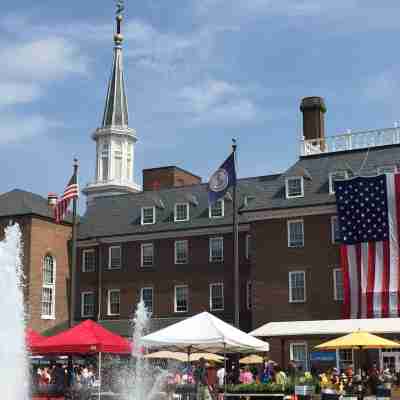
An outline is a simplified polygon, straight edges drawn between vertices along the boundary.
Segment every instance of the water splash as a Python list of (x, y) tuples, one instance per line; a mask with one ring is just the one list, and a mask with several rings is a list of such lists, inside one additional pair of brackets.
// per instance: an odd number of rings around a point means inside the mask
[(133, 331), (132, 338), (134, 346), (132, 351), (133, 361), (132, 365), (125, 371), (122, 383), (124, 397), (128, 400), (154, 400), (158, 397), (162, 387), (167, 377), (168, 372), (145, 359), (144, 356), (146, 349), (141, 342), (141, 338), (149, 331), (150, 316), (142, 300), (137, 305), (134, 317), (132, 321)]
[(25, 343), (25, 314), (23, 296), (23, 281), (22, 250), (21, 230), (17, 224), (5, 228), (5, 239), (0, 242), (0, 291), (1, 295), (0, 306), (0, 314), (3, 321), (0, 331), (0, 395), (2, 399), (13, 400), (27, 400), (29, 383), (27, 363), (27, 355)]

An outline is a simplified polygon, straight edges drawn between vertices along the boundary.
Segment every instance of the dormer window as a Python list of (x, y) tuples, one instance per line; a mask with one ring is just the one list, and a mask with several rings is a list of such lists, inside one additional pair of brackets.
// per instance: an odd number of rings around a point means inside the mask
[(188, 221), (189, 219), (189, 203), (177, 203), (175, 204), (174, 221), (177, 222)]
[(340, 180), (344, 180), (348, 178), (348, 172), (344, 170), (340, 171), (336, 171), (329, 174), (329, 193), (331, 194), (335, 194), (334, 186), (334, 182)]
[(218, 199), (214, 204), (209, 206), (209, 216), (211, 219), (216, 218), (220, 218), (224, 217), (224, 199)]
[(294, 198), (304, 197), (304, 179), (301, 175), (300, 177), (294, 177), (286, 178), (285, 184), (286, 190), (286, 197), (287, 199)]
[(155, 207), (142, 207), (141, 214), (141, 224), (143, 225), (154, 224), (155, 222)]

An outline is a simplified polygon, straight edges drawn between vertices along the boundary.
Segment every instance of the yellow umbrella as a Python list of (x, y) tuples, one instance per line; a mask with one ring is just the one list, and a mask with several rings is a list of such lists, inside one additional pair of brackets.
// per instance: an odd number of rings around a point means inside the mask
[(371, 349), (394, 348), (399, 348), (400, 344), (396, 342), (371, 334), (367, 332), (357, 331), (341, 337), (326, 342), (319, 345), (314, 348), (319, 349), (362, 349)]
[(183, 352), (162, 351), (158, 351), (145, 355), (144, 358), (151, 359), (170, 359), (179, 361), (184, 362), (191, 361), (189, 362), (198, 361), (201, 357), (209, 361), (220, 362), (224, 360), (224, 357), (211, 353), (194, 353), (190, 354), (190, 357), (188, 361), (188, 354)]
[(262, 364), (264, 361), (263, 357), (253, 354), (240, 359), (239, 362), (241, 364)]

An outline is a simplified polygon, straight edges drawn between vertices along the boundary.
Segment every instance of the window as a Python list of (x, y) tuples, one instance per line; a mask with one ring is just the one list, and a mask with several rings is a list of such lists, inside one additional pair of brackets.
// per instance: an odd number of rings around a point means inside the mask
[(174, 296), (174, 311), (177, 312), (188, 312), (188, 288), (187, 284), (182, 286), (175, 286), (174, 291), (175, 291)]
[(334, 182), (338, 180), (343, 180), (348, 178), (348, 172), (346, 171), (336, 171), (329, 174), (329, 193), (331, 194), (335, 194), (334, 186)]
[(120, 142), (115, 142), (114, 147), (115, 145), (114, 154), (114, 176), (115, 180), (120, 181), (121, 181), (122, 177), (122, 143)]
[(289, 271), (289, 303), (298, 303), (306, 301), (306, 290), (305, 275), (305, 271)]
[(344, 299), (344, 290), (343, 277), (342, 270), (339, 268), (335, 268), (334, 270), (333, 268), (333, 273), (334, 293), (334, 300), (337, 301), (343, 301)]
[(209, 217), (212, 218), (220, 218), (224, 217), (224, 199), (219, 199), (212, 205), (210, 205), (209, 210)]
[(102, 181), (106, 181), (108, 180), (109, 166), (109, 161), (108, 163), (109, 157), (109, 146), (106, 142), (106, 144), (103, 144), (102, 148), (101, 157), (101, 168), (102, 172), (101, 177), (102, 177)]
[(82, 271), (85, 272), (94, 272), (95, 270), (95, 250), (93, 249), (87, 249), (82, 251)]
[(155, 207), (142, 207), (141, 214), (141, 223), (142, 225), (153, 224), (155, 223)]
[(141, 244), (141, 267), (148, 267), (153, 266), (154, 260), (154, 248), (153, 243), (145, 243)]
[(175, 241), (175, 264), (184, 264), (188, 263), (188, 241), (186, 240), (181, 240), (179, 241)]
[(331, 240), (333, 244), (339, 243), (340, 241), (340, 231), (339, 224), (337, 216), (332, 216), (331, 219)]
[(288, 247), (292, 247), (296, 248), (303, 247), (304, 245), (304, 221), (302, 220), (290, 220), (287, 222), (288, 236)]
[(388, 165), (386, 166), (378, 167), (378, 174), (391, 173), (396, 173), (397, 171), (397, 166), (395, 165)]
[(175, 205), (175, 211), (174, 220), (175, 222), (188, 221), (189, 219), (189, 204), (187, 203), (178, 203), (176, 204)]
[(153, 287), (143, 287), (145, 288), (141, 288), (141, 300), (143, 301), (147, 311), (149, 312), (147, 313), (152, 313), (153, 311)]
[(245, 252), (245, 255), (246, 259), (250, 259), (251, 253), (251, 236), (250, 234), (246, 234)]
[(339, 363), (338, 368), (341, 370), (347, 369), (346, 368), (351, 365), (354, 365), (353, 358), (353, 349), (338, 349), (337, 351), (338, 365)]
[(94, 292), (82, 292), (81, 295), (81, 316), (84, 317), (90, 317), (94, 316), (95, 312), (95, 296)]
[(42, 271), (42, 287), (41, 310), (41, 319), (55, 319), (55, 294), (56, 288), (55, 284), (56, 272), (55, 259), (50, 255), (46, 255), (43, 260)]
[(213, 237), (215, 238), (210, 238), (209, 245), (209, 249), (210, 255), (209, 253), (210, 258), (210, 262), (223, 262), (223, 237)]
[(213, 283), (215, 284), (210, 284), (210, 310), (213, 311), (220, 311), (224, 310), (224, 287), (223, 283)]
[(121, 247), (119, 246), (111, 246), (109, 249), (109, 261), (108, 268), (111, 269), (120, 269), (121, 267)]
[(127, 148), (127, 160), (126, 177), (127, 181), (130, 181), (132, 177), (132, 163), (133, 145), (130, 143), (128, 143)]
[(286, 193), (286, 197), (287, 199), (292, 198), (304, 197), (304, 181), (303, 177), (289, 177), (291, 178), (286, 178), (285, 183)]
[(109, 289), (107, 293), (108, 293), (107, 300), (108, 298), (108, 308), (107, 306), (108, 315), (119, 315), (120, 313), (120, 290), (118, 289)]
[(308, 368), (308, 360), (307, 343), (303, 342), (299, 342), (295, 343), (290, 343), (290, 359), (294, 361), (298, 367), (301, 367), (302, 371), (306, 371)]
[(252, 281), (247, 281), (246, 284), (246, 305), (248, 310), (251, 310), (253, 306), (253, 298), (252, 285)]

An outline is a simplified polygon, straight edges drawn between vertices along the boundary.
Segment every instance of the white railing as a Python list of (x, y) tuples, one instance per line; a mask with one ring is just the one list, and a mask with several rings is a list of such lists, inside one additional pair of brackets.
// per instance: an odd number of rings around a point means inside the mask
[(328, 153), (360, 149), (383, 146), (387, 145), (400, 144), (400, 128), (386, 128), (374, 130), (360, 131), (322, 138), (321, 139), (301, 140), (301, 156), (307, 156), (324, 153)]

